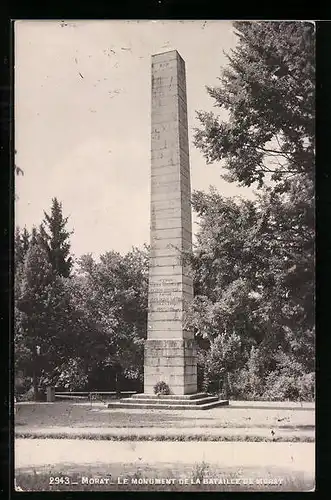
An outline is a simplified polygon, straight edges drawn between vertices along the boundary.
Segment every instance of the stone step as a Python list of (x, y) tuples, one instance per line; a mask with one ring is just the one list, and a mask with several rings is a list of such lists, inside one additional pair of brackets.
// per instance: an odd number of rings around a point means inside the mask
[(154, 398), (163, 399), (185, 400), (191, 400), (198, 399), (211, 396), (210, 394), (201, 392), (201, 393), (188, 394), (178, 395), (170, 394), (172, 395), (161, 395), (157, 396), (154, 394), (143, 393), (133, 394), (130, 398), (131, 400), (131, 397), (137, 399), (156, 399)]
[(229, 405), (229, 400), (216, 400), (218, 401), (209, 402), (202, 404), (194, 405), (196, 404), (177, 404), (174, 402), (167, 404), (149, 403), (134, 401), (130, 402), (118, 402), (110, 403), (106, 406), (111, 409), (152, 409), (185, 410), (205, 410), (215, 408), (221, 406), (225, 406)]
[(151, 398), (125, 398), (121, 399), (120, 403), (150, 404), (165, 405), (173, 404), (190, 405), (194, 406), (210, 402), (218, 401), (218, 396), (205, 396), (201, 398), (187, 399), (177, 398), (175, 399), (170, 396), (166, 398), (162, 398), (157, 397)]

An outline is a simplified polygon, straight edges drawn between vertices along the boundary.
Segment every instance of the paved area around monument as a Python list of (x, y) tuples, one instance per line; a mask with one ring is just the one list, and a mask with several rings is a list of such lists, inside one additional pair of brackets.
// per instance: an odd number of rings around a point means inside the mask
[(137, 440), (159, 438), (163, 440), (189, 439), (214, 440), (232, 440), (305, 441), (315, 441), (315, 416), (314, 405), (310, 403), (295, 403), (231, 402), (230, 407), (218, 408), (204, 412), (198, 411), (138, 410), (117, 410), (107, 409), (104, 404), (96, 403), (91, 405), (87, 403), (58, 402), (54, 403), (19, 403), (15, 424), (15, 437), (65, 437), (105, 439), (129, 439), (134, 436)]

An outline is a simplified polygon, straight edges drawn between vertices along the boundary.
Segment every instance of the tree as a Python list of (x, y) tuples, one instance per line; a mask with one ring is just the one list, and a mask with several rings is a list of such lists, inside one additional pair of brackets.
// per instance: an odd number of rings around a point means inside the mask
[(315, 126), (314, 122), (315, 78), (314, 57), (315, 53), (314, 26), (311, 22), (234, 22), (239, 42), (237, 46), (228, 57), (229, 65), (223, 71), (220, 80), (221, 84), (218, 88), (207, 87), (208, 93), (215, 101), (215, 105), (226, 110), (229, 116), (228, 122), (222, 121), (212, 113), (198, 112), (198, 117), (202, 126), (195, 134), (195, 144), (204, 154), (209, 163), (216, 161), (225, 160), (224, 168), (228, 171), (226, 179), (247, 186), (257, 183), (260, 187), (265, 184), (266, 176), (283, 188), (287, 187), (286, 180), (297, 174), (306, 175), (310, 180), (314, 179)]
[[(286, 372), (287, 377), (297, 377), (298, 369), (303, 375), (314, 371), (314, 105), (314, 28), (311, 23), (291, 22), (234, 22), (239, 40), (237, 47), (228, 58), (230, 64), (223, 71), (219, 88), (206, 88), (217, 105), (228, 113), (228, 121), (222, 121), (212, 113), (198, 112), (201, 128), (195, 132), (195, 144), (204, 154), (209, 164), (220, 160), (227, 173), (222, 177), (243, 186), (258, 185), (255, 201), (226, 199), (213, 190), (208, 194), (197, 192), (193, 194), (193, 207), (201, 218), (197, 247), (191, 259), (195, 274), (195, 297), (192, 307), (191, 319), (198, 335), (211, 336), (210, 341), (221, 332), (230, 331), (240, 335), (248, 366), (253, 352), (255, 361), (260, 356), (263, 366), (259, 373), (273, 383), (274, 376), (287, 362), (293, 373)], [(199, 302), (204, 306), (199, 314)]]
[[(16, 359), (22, 362), (23, 367), (32, 375), (35, 400), (38, 396), (38, 381), (42, 368), (42, 359), (40, 351), (47, 341), (47, 331), (49, 323), (49, 297), (50, 289), (54, 277), (50, 266), (47, 261), (47, 257), (38, 245), (33, 245), (28, 251), (25, 262), (22, 280), (16, 303), (17, 310), (16, 321), (17, 326), (15, 339), (16, 347)], [(25, 350), (25, 356), (21, 360), (19, 354), (19, 348)]]
[(142, 350), (147, 328), (148, 249), (134, 249), (123, 256), (115, 252), (109, 252), (100, 257), (100, 262), (95, 262), (90, 255), (83, 256), (80, 261), (78, 271), (69, 278), (60, 277), (50, 264), (40, 237), (35, 232), (35, 243), (30, 246), (25, 261), (24, 269), (16, 283), (15, 342), (16, 370), (24, 370), (25, 375), (33, 378), (34, 393), (37, 398), (38, 389), (51, 385), (75, 389), (99, 389), (102, 384), (109, 384), (116, 380), (116, 388), (119, 393), (122, 378), (139, 380), (142, 373)]
[(62, 212), (62, 204), (55, 198), (52, 199), (51, 213), (50, 215), (44, 212), (44, 220), (40, 227), (40, 234), (42, 243), (47, 253), (50, 262), (54, 271), (59, 275), (64, 277), (68, 277), (72, 268), (73, 260), (70, 254), (70, 245), (69, 238), (72, 233), (66, 230), (66, 226), (68, 221), (68, 217), (64, 218)]
[(93, 293), (85, 276), (78, 276), (74, 274), (71, 278), (61, 278), (64, 289), (64, 295), (67, 299), (67, 330), (70, 335), (65, 343), (66, 349), (64, 354), (55, 367), (53, 371), (49, 374), (48, 384), (72, 390), (77, 389), (83, 390), (87, 387), (91, 370), (102, 363), (105, 355), (105, 344), (104, 333), (99, 324), (95, 321), (95, 317), (98, 305), (93, 299)]
[(213, 189), (209, 194), (198, 192), (193, 193), (193, 206), (200, 217), (200, 227), (197, 236), (197, 246), (191, 260), (194, 273), (194, 287), (195, 297), (191, 309), (191, 321), (197, 335), (201, 335), (211, 340), (220, 332), (235, 332), (241, 336), (243, 344), (250, 349), (252, 343), (261, 340), (261, 323), (258, 318), (254, 318), (254, 311), (260, 306), (262, 293), (262, 284), (258, 272), (262, 273), (269, 257), (263, 242), (259, 237), (260, 216), (254, 202), (247, 200), (234, 201), (223, 197)]
[(69, 346), (75, 346), (70, 334), (72, 325), (68, 297), (65, 293), (61, 278), (54, 272), (49, 262), (45, 250), (37, 243), (29, 246), (22, 271), (18, 276), (15, 286), (15, 355), (16, 369), (22, 369), (26, 375), (32, 377), (34, 396), (37, 400), (39, 389), (43, 383), (43, 379), (49, 377), (56, 366), (64, 356), (70, 356)]
[(113, 372), (116, 380), (116, 389), (119, 393), (122, 376), (137, 380), (142, 374), (142, 357), (143, 341), (146, 335), (147, 323), (148, 249), (139, 250), (135, 248), (123, 256), (116, 252), (108, 252), (100, 257), (100, 262), (95, 262), (91, 255), (84, 255), (79, 262), (78, 276), (72, 277), (68, 285), (71, 290), (71, 296), (75, 302), (75, 309), (80, 318), (79, 329), (80, 334), (77, 338), (76, 348), (77, 362), (76, 366), (80, 368), (88, 385), (99, 373), (99, 382), (103, 372)]
[(25, 226), (22, 231), (18, 226), (15, 231), (14, 250), (14, 259), (15, 269), (23, 265), (25, 257), (29, 247), (30, 243), (31, 236)]
[(236, 334), (241, 338), (240, 360), (238, 366), (249, 359), (251, 347), (256, 346), (263, 361), (265, 375), (277, 368), (279, 349), (288, 355), (293, 354), (302, 367), (302, 373), (311, 373), (314, 369), (314, 273), (313, 236), (302, 226), (297, 224), (298, 218), (291, 214), (292, 203), (271, 203), (269, 194), (254, 201), (226, 199), (214, 190), (209, 193), (193, 193), (193, 205), (201, 219), (195, 252), (190, 258), (194, 274), (195, 295), (190, 309), (188, 318), (201, 346), (207, 349), (219, 333), (227, 335)]

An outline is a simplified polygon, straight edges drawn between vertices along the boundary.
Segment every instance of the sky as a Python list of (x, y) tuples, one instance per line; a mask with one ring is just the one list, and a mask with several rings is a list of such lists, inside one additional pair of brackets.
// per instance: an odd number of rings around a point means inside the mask
[[(236, 38), (230, 21), (30, 21), (24, 20), (15, 22), (15, 135), (16, 163), (24, 172), (24, 176), (16, 176), (16, 189), (15, 225), (29, 229), (40, 224), (43, 218), (43, 211), (49, 212), (52, 198), (57, 197), (62, 203), (64, 216), (69, 216), (68, 229), (75, 231), (71, 237), (72, 252), (76, 257), (89, 252), (96, 257), (110, 249), (123, 253), (149, 242), (150, 208), (151, 56), (156, 53), (176, 49), (185, 61), (186, 71), (192, 190), (207, 190), (214, 185), (223, 196), (254, 197), (252, 191), (221, 180), (221, 164), (207, 165), (202, 153), (193, 146), (193, 128), (198, 126), (195, 110), (216, 111), (205, 87), (217, 85), (221, 67), (228, 63), (222, 51), (227, 52), (236, 45)], [(198, 227), (194, 216), (193, 221), (193, 234)]]

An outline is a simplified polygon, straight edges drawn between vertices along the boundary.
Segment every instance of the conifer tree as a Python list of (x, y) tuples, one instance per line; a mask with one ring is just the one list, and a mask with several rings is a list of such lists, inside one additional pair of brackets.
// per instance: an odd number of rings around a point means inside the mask
[(17, 226), (15, 231), (14, 250), (14, 260), (15, 270), (24, 263), (24, 260), (29, 247), (30, 241), (30, 235), (26, 227), (22, 230)]
[(46, 345), (49, 341), (49, 334), (51, 294), (54, 281), (54, 274), (51, 266), (48, 261), (46, 253), (40, 245), (36, 244), (30, 246), (27, 252), (23, 268), (16, 291), (15, 337), (15, 352), (17, 360), (25, 372), (32, 377), (35, 400), (38, 395), (38, 382), (42, 369), (43, 354), (47, 351)]
[(39, 389), (44, 389), (44, 385), (51, 380), (57, 366), (65, 359), (70, 359), (77, 344), (74, 337), (75, 331), (75, 317), (70, 306), (70, 299), (65, 284), (66, 280), (55, 272), (49, 262), (47, 253), (38, 239), (35, 244), (30, 245), (23, 265), (17, 276), (15, 284), (15, 365), (17, 370), (23, 370), (26, 376), (31, 377), (33, 382), (34, 397), (37, 398)]
[(33, 226), (31, 234), (30, 245), (35, 245), (38, 241), (39, 235), (36, 227), (34, 226)]
[(56, 197), (52, 199), (51, 214), (44, 213), (44, 219), (40, 227), (40, 233), (41, 243), (47, 253), (49, 261), (54, 271), (59, 275), (65, 277), (69, 277), (73, 262), (70, 252), (70, 243), (69, 238), (72, 233), (67, 230), (66, 227), (68, 221), (68, 217), (63, 217), (62, 209), (62, 205)]

